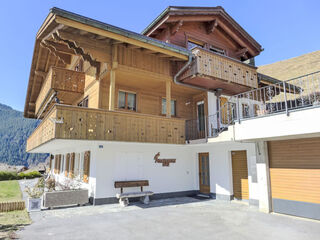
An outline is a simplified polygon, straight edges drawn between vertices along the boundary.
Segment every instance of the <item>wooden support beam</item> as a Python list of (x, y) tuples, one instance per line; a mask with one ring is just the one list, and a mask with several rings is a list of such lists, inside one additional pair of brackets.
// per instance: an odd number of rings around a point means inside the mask
[(90, 48), (97, 49), (101, 51), (105, 51), (107, 50), (107, 46), (109, 41), (100, 40), (92, 39), (89, 38), (81, 35), (79, 34), (74, 34), (64, 30), (59, 30), (56, 32), (60, 38), (71, 41), (73, 41), (76, 45), (78, 47), (82, 46), (84, 48)]
[(181, 20), (173, 24), (173, 26), (171, 28), (171, 35), (174, 35), (179, 31), (183, 24), (183, 20)]
[(35, 75), (38, 76), (42, 77), (44, 79), (46, 77), (47, 73), (40, 70), (35, 70)]
[(74, 49), (75, 52), (80, 55), (81, 55), (82, 59), (89, 62), (91, 66), (96, 68), (96, 79), (99, 79), (100, 69), (100, 62), (94, 60), (90, 54), (85, 52), (83, 48), (81, 46), (77, 46), (77, 44), (71, 40), (62, 38), (67, 36), (59, 35), (59, 33), (55, 33), (54, 32), (53, 37), (55, 40), (65, 42), (68, 46), (69, 48)]
[(71, 64), (71, 55), (56, 51), (52, 46), (48, 45), (43, 42), (41, 42), (41, 46), (47, 48), (51, 53), (57, 57), (65, 64)]
[(118, 66), (118, 47), (117, 45), (113, 45), (112, 48), (112, 67), (110, 71), (110, 77), (109, 96), (109, 109), (110, 111), (114, 111), (115, 107), (115, 94), (116, 96), (115, 90), (116, 72), (116, 70)]
[(162, 58), (171, 58), (171, 56), (164, 54), (160, 53), (157, 53), (156, 56)]
[(239, 50), (235, 53), (237, 57), (244, 57), (248, 51), (248, 49), (247, 48), (243, 48)]
[(157, 38), (160, 40), (168, 43), (169, 42), (170, 34), (170, 27), (168, 26), (162, 30), (159, 34)]
[(207, 33), (209, 34), (214, 32), (214, 31), (218, 25), (218, 20), (216, 19), (208, 23), (207, 29)]
[(50, 46), (54, 48), (57, 52), (61, 52), (62, 53), (75, 55), (76, 54), (74, 50), (69, 48), (67, 45), (51, 41), (45, 40), (47, 41), (43, 41), (45, 44)]
[(171, 118), (171, 80), (168, 79), (166, 82), (166, 116), (167, 118)]
[(130, 49), (138, 49), (142, 47), (130, 44), (126, 44), (126, 47)]

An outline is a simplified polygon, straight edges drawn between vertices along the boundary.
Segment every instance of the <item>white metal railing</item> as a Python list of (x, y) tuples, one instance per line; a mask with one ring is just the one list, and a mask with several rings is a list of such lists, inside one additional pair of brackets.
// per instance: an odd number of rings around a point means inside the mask
[(266, 116), (279, 113), (285, 113), (288, 115), (290, 111), (302, 109), (309, 107), (320, 107), (320, 71), (301, 76), (296, 78), (270, 85), (232, 96), (228, 100), (215, 114), (209, 116), (205, 116), (201, 119), (186, 120), (186, 140), (191, 140), (205, 138), (216, 137), (236, 121), (251, 119), (257, 117)]
[(281, 112), (289, 113), (290, 111), (314, 106), (320, 106), (320, 71), (292, 79), (267, 86), (236, 95), (231, 97), (237, 101), (238, 109), (237, 115), (239, 120), (244, 119), (249, 119), (255, 117), (266, 116)]

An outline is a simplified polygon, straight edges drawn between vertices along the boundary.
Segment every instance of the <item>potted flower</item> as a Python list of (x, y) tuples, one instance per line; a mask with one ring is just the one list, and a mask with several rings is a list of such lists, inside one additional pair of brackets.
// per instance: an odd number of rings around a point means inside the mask
[(31, 188), (27, 186), (25, 190), (27, 193), (29, 197), (28, 198), (28, 210), (29, 212), (34, 211), (40, 211), (41, 209), (41, 198), (43, 194), (44, 190), (44, 178), (39, 178), (38, 182), (37, 182), (33, 188)]

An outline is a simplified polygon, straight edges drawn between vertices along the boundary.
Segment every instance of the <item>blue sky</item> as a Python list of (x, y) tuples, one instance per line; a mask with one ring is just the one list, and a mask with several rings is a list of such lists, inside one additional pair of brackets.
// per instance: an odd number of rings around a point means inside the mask
[(107, 0), (30, 0), (9, 0), (1, 2), (0, 13), (0, 65), (2, 69), (0, 79), (0, 103), (6, 104), (18, 110), (23, 110), (36, 32), (46, 17), (50, 8), (54, 6), (78, 13), (98, 20), (134, 31), (140, 32), (159, 14), (169, 5), (178, 6), (221, 6), (252, 36), (266, 49), (256, 59), (256, 65), (262, 65), (297, 56), (314, 51), (320, 50), (319, 12), (320, 6), (320, 0), (231, 0), (227, 1), (189, 0), (119, 0), (115, 1)]

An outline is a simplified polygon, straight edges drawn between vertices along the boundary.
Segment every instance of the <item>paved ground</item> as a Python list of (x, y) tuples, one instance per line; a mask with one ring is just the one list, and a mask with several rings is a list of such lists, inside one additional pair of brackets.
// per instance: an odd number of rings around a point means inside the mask
[(118, 204), (95, 206), (88, 206), (71, 208), (48, 210), (31, 214), (34, 223), (17, 234), (23, 239), (87, 239), (167, 239), (221, 239), (225, 240), (232, 239), (257, 239), (261, 240), (266, 239), (313, 239), (320, 239), (320, 222), (273, 214), (265, 214), (257, 211), (257, 209), (240, 203), (219, 201), (215, 200), (201, 201), (191, 198), (176, 198), (172, 199), (154, 201), (147, 207), (139, 203), (122, 208)]

